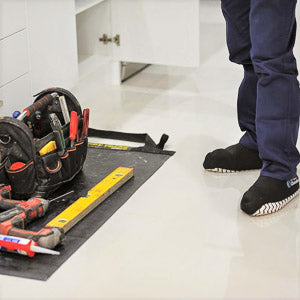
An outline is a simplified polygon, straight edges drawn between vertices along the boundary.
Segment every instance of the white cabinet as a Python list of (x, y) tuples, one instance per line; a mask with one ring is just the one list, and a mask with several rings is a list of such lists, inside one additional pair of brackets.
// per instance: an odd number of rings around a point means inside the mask
[(77, 43), (78, 53), (79, 71), (80, 77), (83, 77), (95, 69), (99, 68), (102, 65), (112, 60), (112, 44), (105, 45), (99, 42), (99, 38), (103, 32), (111, 36), (111, 18), (110, 1), (87, 1), (81, 0), (76, 3), (76, 12), (77, 10), (76, 19)]
[(24, 0), (0, 0), (0, 40), (8, 36), (25, 28), (26, 28), (26, 1)]
[(26, 0), (0, 0), (0, 106), (0, 116), (5, 115), (11, 116), (12, 112), (18, 109), (22, 109), (22, 105), (26, 106), (28, 104), (30, 93), (30, 84), (28, 72), (29, 70), (28, 47), (26, 16)]
[(65, 0), (61, 1), (47, 0), (0, 0), (0, 100), (2, 104), (0, 108), (0, 115), (10, 113), (14, 110), (23, 108), (32, 103), (33, 99), (29, 96), (37, 93), (43, 89), (53, 86), (60, 86), (69, 89), (77, 83), (78, 77), (77, 47), (76, 38), (75, 11), (75, 5), (74, 0)]
[[(198, 67), (200, 58), (200, 36), (199, 0), (94, 0), (76, 0), (77, 13), (76, 18), (77, 42), (78, 46), (79, 68), (81, 75), (86, 74), (109, 60), (114, 62), (112, 69), (117, 71), (120, 78), (120, 62), (171, 65), (189, 67)], [(110, 42), (105, 44), (98, 40), (105, 33)], [(113, 41), (116, 36), (120, 36), (120, 46)], [(113, 82), (119, 82), (119, 80), (114, 76)]]
[(75, 13), (75, 5), (74, 0), (65, 0), (61, 1), (57, 0), (27, 0), (28, 28), (30, 65), (30, 73), (32, 93), (36, 93), (50, 86), (59, 86), (67, 88), (71, 88), (77, 83), (78, 76), (76, 36)]
[(120, 61), (170, 65), (190, 67), (195, 67), (199, 66), (199, 57), (200, 53), (199, 46), (199, 0), (112, 0), (112, 32), (113, 36), (119, 33), (121, 41), (120, 47), (116, 46), (113, 47), (113, 54), (114, 60)]
[(26, 106), (30, 105), (33, 101), (33, 99), (31, 95), (29, 75), (26, 74), (0, 88), (0, 100), (3, 101), (3, 106), (0, 107), (0, 116), (12, 116), (12, 113), (17, 110), (22, 111)]
[(25, 29), (21, 31), (16, 33), (4, 39), (0, 40), (0, 87), (28, 72), (28, 55), (27, 34)]
[[(121, 62), (127, 62), (195, 67), (199, 66), (199, 0), (65, 0), (61, 1), (47, 0), (0, 0), (0, 88), (28, 73), (29, 86), (32, 95), (42, 89), (52, 86), (61, 86), (69, 89), (76, 85), (78, 78), (78, 68), (83, 73), (87, 73), (106, 64), (111, 66), (110, 71), (118, 70), (118, 76), (113, 76), (114, 82), (119, 82), (121, 76), (119, 67)], [(120, 46), (112, 42), (105, 44), (98, 40), (103, 34), (107, 34), (108, 39), (120, 35)], [(109, 68), (103, 68), (105, 73)], [(0, 99), (6, 102), (12, 100)]]
[(78, 14), (89, 9), (98, 4), (106, 0), (75, 0), (75, 4), (76, 14)]

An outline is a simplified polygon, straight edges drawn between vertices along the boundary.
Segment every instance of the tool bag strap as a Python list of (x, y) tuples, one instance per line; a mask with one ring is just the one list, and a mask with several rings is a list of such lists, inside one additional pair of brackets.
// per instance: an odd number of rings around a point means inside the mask
[(165, 145), (167, 142), (169, 138), (169, 136), (165, 134), (162, 135), (159, 143), (157, 144), (155, 143), (151, 137), (147, 134), (143, 134), (127, 133), (114, 131), (98, 130), (100, 129), (89, 128), (88, 135), (90, 137), (102, 138), (106, 139), (126, 141), (139, 143), (143, 143), (144, 145), (145, 146), (138, 147), (134, 147), (127, 149), (130, 151), (135, 151), (155, 153), (161, 153), (165, 152), (164, 149)]

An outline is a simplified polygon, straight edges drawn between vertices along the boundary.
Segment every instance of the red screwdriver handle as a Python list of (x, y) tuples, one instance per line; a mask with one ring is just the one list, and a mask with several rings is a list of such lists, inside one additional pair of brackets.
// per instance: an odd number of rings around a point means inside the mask
[(71, 141), (75, 141), (77, 136), (78, 126), (78, 118), (77, 113), (76, 111), (72, 111), (71, 113), (70, 122), (70, 139)]
[(83, 117), (83, 123), (80, 139), (81, 140), (87, 137), (88, 136), (89, 122), (89, 117), (90, 111), (87, 107), (85, 110), (84, 108)]
[(23, 110), (25, 112), (26, 110), (27, 114), (26, 117), (30, 117), (30, 115), (34, 113), (36, 111), (42, 111), (50, 104), (51, 104), (54, 98), (51, 94), (47, 94), (49, 95), (46, 95), (42, 98), (37, 101), (33, 104)]

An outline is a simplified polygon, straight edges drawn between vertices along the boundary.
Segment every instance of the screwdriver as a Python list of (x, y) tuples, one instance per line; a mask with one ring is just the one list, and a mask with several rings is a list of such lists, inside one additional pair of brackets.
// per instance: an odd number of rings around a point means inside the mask
[(21, 121), (28, 117), (36, 111), (38, 110), (42, 111), (50, 104), (51, 104), (54, 98), (58, 97), (58, 94), (54, 92), (55, 93), (53, 93), (46, 95), (42, 98), (30, 106), (24, 109), (22, 113), (16, 118)]
[(80, 140), (82, 140), (88, 136), (89, 120), (89, 115), (90, 111), (87, 107), (85, 110), (84, 108), (83, 115), (83, 122), (82, 129), (80, 137)]
[(56, 142), (54, 141), (50, 141), (50, 142), (46, 144), (43, 148), (39, 150), (39, 154), (42, 156), (47, 154), (51, 152), (56, 150), (57, 149)]
[(59, 155), (61, 156), (65, 153), (65, 149), (66, 147), (63, 132), (62, 128), (61, 123), (56, 114), (52, 113), (49, 116), (50, 120), (50, 124), (53, 131), (57, 147), (58, 147), (59, 151)]
[(73, 147), (74, 147), (76, 138), (77, 138), (78, 126), (78, 118), (76, 110), (71, 112), (70, 127), (70, 135), (69, 137), (71, 142), (70, 146)]

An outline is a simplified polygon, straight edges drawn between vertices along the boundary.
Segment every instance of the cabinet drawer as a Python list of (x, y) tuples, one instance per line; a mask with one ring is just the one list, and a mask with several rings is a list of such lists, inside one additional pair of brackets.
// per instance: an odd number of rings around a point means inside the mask
[(199, 29), (200, 25), (199, 12), (199, 0), (122, 0), (112, 0), (112, 12), (113, 36), (119, 33), (121, 40), (120, 48), (114, 45), (113, 54), (114, 60), (119, 61), (169, 65), (189, 67), (199, 67), (200, 54)]
[(19, 32), (0, 41), (0, 87), (22, 75), (28, 72), (28, 60), (27, 37), (26, 30), (22, 30), (24, 31)]
[(2, 39), (9, 35), (10, 35), (25, 28), (26, 26), (26, 1), (24, 0), (0, 0), (0, 39)]
[(29, 75), (25, 74), (19, 78), (0, 88), (0, 101), (3, 101), (3, 106), (0, 107), (0, 116), (12, 116), (12, 113), (17, 110), (22, 111), (26, 107), (31, 104), (32, 104), (33, 100), (30, 90), (30, 84)]

